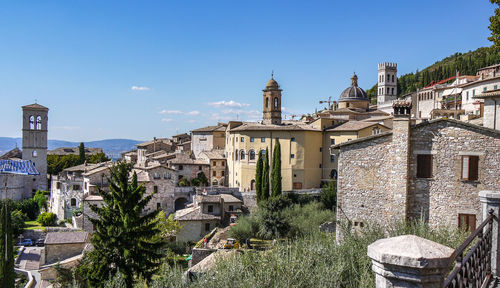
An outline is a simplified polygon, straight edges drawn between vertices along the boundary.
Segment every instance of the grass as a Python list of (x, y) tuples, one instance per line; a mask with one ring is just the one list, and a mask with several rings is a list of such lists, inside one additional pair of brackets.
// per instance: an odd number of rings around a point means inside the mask
[(25, 225), (26, 225), (25, 229), (32, 230), (41, 230), (45, 232), (46, 230), (46, 228), (44, 227), (39, 223), (35, 220), (36, 221), (25, 221)]

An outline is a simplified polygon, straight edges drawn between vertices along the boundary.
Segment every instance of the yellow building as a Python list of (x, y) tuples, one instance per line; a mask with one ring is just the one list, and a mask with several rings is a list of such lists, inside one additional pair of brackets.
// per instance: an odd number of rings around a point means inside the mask
[(263, 120), (259, 122), (249, 122), (233, 121), (229, 122), (226, 130), (225, 145), (228, 172), (227, 179), (229, 187), (239, 187), (241, 191), (255, 190), (255, 178), (258, 153), (264, 153), (265, 149), (269, 149), (270, 156), (269, 161), (272, 166), (272, 153), (278, 140), (281, 146), (282, 190), (286, 191), (300, 189), (320, 188), (323, 181), (329, 181), (337, 177), (337, 164), (336, 155), (331, 153), (329, 147), (333, 144), (368, 136), (391, 129), (383, 125), (375, 122), (349, 121), (353, 118), (358, 118), (364, 119), (389, 115), (383, 112), (370, 110), (368, 97), (365, 91), (357, 86), (357, 75), (351, 77), (351, 86), (344, 90), (339, 100), (339, 110), (344, 111), (348, 116), (331, 113), (324, 113), (314, 120), (287, 121), (282, 119), (281, 115), (282, 91), (273, 77), (267, 82), (266, 87), (263, 91)]

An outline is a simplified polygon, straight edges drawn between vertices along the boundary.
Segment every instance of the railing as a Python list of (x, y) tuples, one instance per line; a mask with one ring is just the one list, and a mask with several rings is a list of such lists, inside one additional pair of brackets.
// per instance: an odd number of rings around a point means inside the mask
[[(489, 210), (489, 215), (483, 222), (454, 252), (450, 258), (455, 261), (455, 267), (446, 279), (443, 287), (485, 287), (489, 282), (491, 275), (491, 262), (492, 240), (492, 231), (494, 215), (493, 214), (493, 210)], [(465, 257), (463, 255), (466, 250), (475, 239), (476, 241)]]

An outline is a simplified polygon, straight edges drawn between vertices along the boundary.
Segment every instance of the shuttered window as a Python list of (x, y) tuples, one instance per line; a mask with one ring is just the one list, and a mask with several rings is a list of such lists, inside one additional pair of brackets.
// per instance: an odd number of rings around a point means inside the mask
[(462, 156), (462, 166), (461, 164), (462, 170), (462, 176), (461, 177), (463, 180), (472, 181), (478, 180), (478, 170), (479, 156)]
[(459, 214), (458, 224), (459, 228), (463, 229), (467, 229), (469, 232), (473, 232), (476, 228), (476, 216), (473, 214)]
[(417, 155), (417, 178), (431, 178), (432, 176), (432, 155), (428, 154), (419, 154), (421, 155)]

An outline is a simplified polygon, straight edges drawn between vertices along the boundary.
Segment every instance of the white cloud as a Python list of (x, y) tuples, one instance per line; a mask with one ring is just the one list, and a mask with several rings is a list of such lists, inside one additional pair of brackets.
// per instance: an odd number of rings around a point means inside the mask
[(222, 110), (221, 113), (226, 114), (234, 114), (252, 116), (258, 116), (262, 113), (256, 110), (248, 110), (228, 109), (224, 109), (226, 110)]
[(162, 114), (175, 114), (173, 115), (183, 114), (183, 112), (178, 110), (164, 110), (166, 109), (163, 110), (157, 113)]
[(237, 108), (247, 107), (251, 105), (246, 103), (241, 103), (233, 101), (234, 100), (226, 101), (222, 100), (222, 101), (207, 103), (209, 105), (215, 107), (239, 107)]
[(193, 116), (199, 115), (200, 113), (201, 112), (195, 110), (193, 111), (192, 111), (185, 113), (186, 115)]
[(131, 87), (131, 90), (138, 91), (145, 91), (150, 90), (150, 88), (145, 86), (135, 86), (135, 85)]
[(161, 121), (164, 122), (171, 122), (174, 120), (170, 118), (162, 118)]

